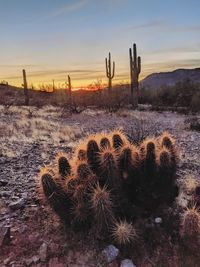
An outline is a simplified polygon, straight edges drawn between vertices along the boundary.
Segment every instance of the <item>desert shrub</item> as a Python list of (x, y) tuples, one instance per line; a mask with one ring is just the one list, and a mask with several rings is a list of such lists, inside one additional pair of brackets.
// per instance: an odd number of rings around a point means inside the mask
[(148, 119), (144, 117), (138, 116), (134, 116), (134, 118), (132, 126), (130, 128), (130, 133), (128, 136), (131, 141), (132, 142), (136, 144), (140, 144), (143, 140), (149, 136), (157, 135), (160, 133), (161, 129), (160, 124), (156, 121), (154, 119), (154, 121), (148, 118)]
[(194, 131), (200, 131), (200, 118), (196, 116), (194, 116), (187, 118), (185, 121), (185, 122), (188, 128)]
[(161, 88), (157, 89), (158, 88), (151, 89), (153, 88), (143, 88), (141, 89), (140, 98), (140, 103), (149, 103), (153, 105), (154, 109), (155, 110), (161, 111), (166, 109), (162, 107), (170, 107), (170, 109), (173, 109), (178, 112), (177, 107), (184, 107), (195, 112), (199, 111), (200, 109), (200, 85), (194, 83), (189, 80), (184, 80), (186, 81), (179, 82), (172, 86), (165, 86)]
[(197, 112), (200, 111), (200, 92), (196, 92), (198, 93), (195, 93), (192, 97), (190, 104), (190, 107), (193, 112)]
[(113, 237), (116, 242), (123, 245), (134, 241), (137, 235), (134, 225), (135, 220), (139, 220), (141, 216), (150, 216), (157, 210), (164, 206), (171, 206), (178, 194), (178, 188), (176, 184), (176, 176), (177, 154), (175, 145), (175, 141), (170, 134), (164, 133), (156, 138), (146, 139), (137, 145), (130, 143), (125, 134), (119, 131), (114, 131), (107, 134), (97, 134), (89, 137), (78, 145), (71, 160), (62, 155), (57, 158), (56, 163), (49, 167), (48, 171), (42, 171), (39, 181), (43, 195), (47, 200), (53, 209), (60, 217), (64, 222), (72, 226), (76, 226), (80, 229), (89, 229), (96, 226), (96, 233), (100, 231), (102, 235)]

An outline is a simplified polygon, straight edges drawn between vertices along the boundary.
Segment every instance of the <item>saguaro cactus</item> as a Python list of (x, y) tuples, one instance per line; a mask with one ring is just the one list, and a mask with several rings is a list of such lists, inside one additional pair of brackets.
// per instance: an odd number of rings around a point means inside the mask
[(72, 108), (72, 89), (71, 82), (71, 78), (68, 74), (68, 87), (69, 99), (70, 111)]
[(53, 93), (55, 90), (55, 82), (53, 78), (52, 83), (53, 83), (52, 87)]
[(112, 70), (111, 63), (111, 53), (109, 53), (109, 55), (108, 59), (106, 58), (105, 57), (106, 69), (106, 73), (108, 80), (108, 88), (110, 92), (112, 88), (112, 79), (114, 78), (115, 72), (115, 63), (113, 60), (113, 68)]
[(131, 47), (129, 50), (130, 64), (130, 68), (131, 86), (131, 93), (132, 103), (133, 107), (137, 107), (138, 105), (139, 87), (139, 83), (138, 81), (139, 75), (141, 71), (141, 58), (139, 55), (137, 58), (137, 49), (136, 44), (133, 44), (133, 53), (132, 55), (132, 51)]
[(29, 99), (28, 88), (27, 83), (26, 72), (24, 68), (22, 72), (23, 72), (23, 83), (24, 91), (25, 101), (25, 105), (27, 105), (28, 107), (29, 103)]

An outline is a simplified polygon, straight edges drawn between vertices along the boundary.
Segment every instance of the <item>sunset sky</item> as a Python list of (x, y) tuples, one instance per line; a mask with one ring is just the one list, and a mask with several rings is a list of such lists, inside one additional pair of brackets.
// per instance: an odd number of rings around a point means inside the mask
[(99, 79), (106, 83), (104, 61), (109, 51), (116, 63), (116, 74), (113, 82), (125, 82), (129, 80), (129, 67), (128, 48), (135, 42), (137, 43), (138, 51), (142, 58), (142, 68), (141, 79), (150, 73), (171, 70), (178, 68), (187, 68), (200, 67), (200, 0), (194, 0), (100, 0), (7, 0), (0, 0), (0, 32), (1, 36), (0, 47), (0, 80), (5, 80), (14, 85), (22, 85), (22, 68), (26, 69), (29, 83), (40, 84), (45, 83), (50, 84), (54, 78), (56, 84), (65, 82), (68, 74), (71, 75), (73, 86), (84, 86)]

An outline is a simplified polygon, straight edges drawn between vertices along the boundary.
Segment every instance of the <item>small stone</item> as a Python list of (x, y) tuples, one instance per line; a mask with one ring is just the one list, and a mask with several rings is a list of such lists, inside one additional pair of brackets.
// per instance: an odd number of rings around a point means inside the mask
[(14, 201), (9, 204), (9, 208), (13, 210), (16, 210), (24, 208), (25, 202), (26, 201), (22, 198), (16, 201)]
[(4, 245), (8, 245), (9, 244), (11, 240), (10, 231), (10, 227), (6, 226), (2, 226), (0, 230), (0, 247)]
[(126, 260), (121, 261), (120, 267), (137, 267), (133, 264), (132, 260), (128, 259), (124, 259)]
[(40, 259), (39, 257), (35, 255), (35, 256), (32, 257), (31, 260), (33, 263), (38, 263)]
[(48, 244), (44, 243), (40, 246), (39, 251), (40, 260), (43, 262), (46, 260), (47, 256), (47, 245)]
[(157, 224), (161, 224), (162, 222), (162, 218), (161, 217), (157, 217), (156, 219), (155, 217), (155, 223)]
[(25, 259), (24, 262), (26, 265), (26, 266), (30, 266), (32, 263), (32, 259)]
[(102, 253), (104, 254), (102, 255), (105, 255), (107, 262), (110, 263), (116, 259), (119, 253), (119, 249), (117, 248), (113, 245), (110, 245), (108, 246), (104, 249)]
[(9, 258), (11, 257), (9, 257), (5, 259), (4, 262), (5, 265), (8, 265), (11, 259)]

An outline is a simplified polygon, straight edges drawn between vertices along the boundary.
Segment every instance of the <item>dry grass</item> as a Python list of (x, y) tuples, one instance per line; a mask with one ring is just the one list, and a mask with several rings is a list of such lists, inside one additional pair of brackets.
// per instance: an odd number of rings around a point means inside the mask
[(184, 188), (187, 194), (193, 194), (195, 191), (198, 184), (197, 179), (194, 177), (196, 176), (194, 176), (190, 174), (191, 175), (187, 175), (185, 178), (184, 183)]
[[(1, 154), (8, 157), (15, 157), (20, 153), (14, 148), (8, 144), (14, 143), (18, 143), (29, 144), (37, 142), (44, 144), (44, 151), (45, 153), (45, 148), (48, 144), (59, 145), (60, 143), (64, 143), (68, 145), (72, 145), (75, 140), (82, 135), (82, 130), (79, 126), (73, 125), (68, 125), (60, 122), (60, 114), (61, 110), (50, 106), (48, 106), (36, 111), (34, 107), (19, 107), (11, 106), (8, 110), (1, 106), (0, 107), (1, 112), (0, 131)], [(45, 155), (43, 152), (43, 158)]]

